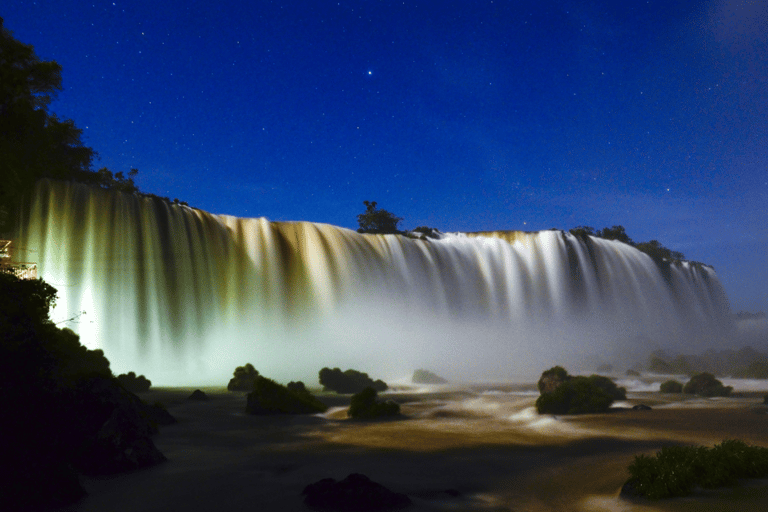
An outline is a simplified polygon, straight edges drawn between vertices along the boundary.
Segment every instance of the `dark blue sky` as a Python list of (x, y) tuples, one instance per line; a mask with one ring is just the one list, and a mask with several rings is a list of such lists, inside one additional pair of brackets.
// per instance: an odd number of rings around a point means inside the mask
[(404, 217), (403, 228), (427, 225), (447, 231), (623, 226), (637, 242), (654, 238), (692, 259), (715, 265), (735, 310), (768, 311), (768, 2), (740, 0), (678, 1), (353, 1), (111, 1), (23, 0), (5, 5), (0, 14), (17, 39), (34, 46), (39, 57), (62, 64), (64, 89), (51, 109), (84, 129), (86, 143), (101, 154), (96, 166), (118, 171), (138, 168), (140, 189), (182, 200), (209, 212), (283, 220), (310, 220), (354, 228), (365, 199)]

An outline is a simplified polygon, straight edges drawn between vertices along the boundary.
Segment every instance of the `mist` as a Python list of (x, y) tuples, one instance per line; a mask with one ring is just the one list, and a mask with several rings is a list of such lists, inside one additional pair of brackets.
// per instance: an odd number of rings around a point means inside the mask
[(402, 378), (423, 367), (457, 382), (529, 381), (556, 363), (575, 371), (588, 371), (603, 363), (626, 368), (644, 364), (653, 349), (692, 353), (736, 342), (727, 299), (713, 268), (683, 262), (662, 272), (650, 257), (623, 243), (594, 238), (580, 239), (561, 231), (446, 234), (439, 239), (417, 240), (398, 235), (364, 235), (326, 224), (273, 222), (216, 215), (150, 198), (93, 189), (82, 185), (42, 181), (17, 231), (21, 259), (37, 262), (40, 276), (60, 291), (53, 319), (59, 322), (86, 313), (67, 325), (80, 334), (84, 346), (103, 349), (116, 373), (134, 371), (150, 378), (157, 385), (225, 385), (235, 367), (251, 362), (262, 374), (281, 381), (302, 380), (314, 386), (321, 367), (353, 368), (387, 380)]

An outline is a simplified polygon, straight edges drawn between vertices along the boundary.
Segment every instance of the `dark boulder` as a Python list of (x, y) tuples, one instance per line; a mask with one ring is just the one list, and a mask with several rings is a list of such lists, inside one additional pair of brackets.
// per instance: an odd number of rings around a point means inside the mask
[(305, 497), (304, 501), (306, 505), (315, 510), (341, 512), (359, 512), (396, 510), (405, 508), (411, 505), (411, 500), (404, 494), (393, 492), (382, 485), (372, 481), (367, 476), (360, 474), (351, 474), (339, 482), (331, 478), (324, 479), (307, 486), (302, 493)]
[(193, 392), (188, 398), (189, 400), (202, 401), (208, 400), (209, 398), (206, 393), (200, 390), (201, 389), (197, 389), (193, 391)]
[(648, 410), (652, 410), (653, 409), (649, 406), (644, 404), (637, 404), (632, 407), (632, 410), (640, 410), (644, 411)]
[(380, 392), (387, 390), (388, 388), (387, 384), (381, 380), (375, 381), (368, 376), (368, 374), (351, 369), (342, 372), (339, 368), (330, 369), (326, 367), (319, 371), (319, 383), (324, 386), (324, 391), (332, 391), (342, 394), (352, 394), (360, 392), (367, 387), (371, 387)]
[(441, 377), (430, 371), (423, 369), (416, 369), (412, 377), (412, 382), (422, 384), (444, 384), (448, 382), (447, 380)]

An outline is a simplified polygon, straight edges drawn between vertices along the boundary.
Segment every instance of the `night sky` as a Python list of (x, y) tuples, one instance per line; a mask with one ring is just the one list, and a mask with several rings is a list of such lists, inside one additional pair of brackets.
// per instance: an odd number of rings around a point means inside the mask
[(567, 229), (581, 224), (600, 228), (621, 223), (635, 241), (657, 240), (692, 259), (714, 265), (729, 295), (732, 310), (768, 311), (768, 4), (765, 0), (651, 1), (342, 1), (114, 1), (23, 0), (4, 3), (0, 15), (18, 40), (34, 46), (39, 57), (61, 63), (64, 89), (50, 109), (84, 129), (84, 141), (101, 155), (95, 166), (120, 171), (139, 168), (138, 185), (142, 190), (182, 200), (209, 212), (279, 220), (305, 220), (355, 228), (366, 199), (404, 218), (402, 229), (425, 225), (447, 231)]

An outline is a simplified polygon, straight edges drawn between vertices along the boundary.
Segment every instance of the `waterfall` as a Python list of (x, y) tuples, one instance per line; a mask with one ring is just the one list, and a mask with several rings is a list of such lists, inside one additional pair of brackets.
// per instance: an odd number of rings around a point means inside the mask
[(320, 367), (353, 367), (384, 379), (405, 375), (422, 366), (451, 377), (468, 380), (532, 378), (553, 364), (587, 365), (602, 361), (644, 362), (649, 351), (658, 348), (697, 350), (720, 345), (730, 329), (727, 299), (713, 268), (683, 262), (663, 272), (648, 256), (625, 244), (594, 238), (580, 239), (561, 231), (448, 234), (439, 239), (418, 240), (398, 235), (359, 234), (348, 229), (310, 222), (275, 222), (218, 215), (153, 198), (107, 191), (72, 183), (41, 181), (21, 217), (15, 243), (19, 260), (37, 262), (39, 275), (59, 290), (54, 319), (78, 332), (85, 346), (104, 349), (115, 372), (137, 371), (159, 384), (225, 384), (235, 367), (251, 361), (265, 375), (284, 380), (304, 379), (314, 385)]

